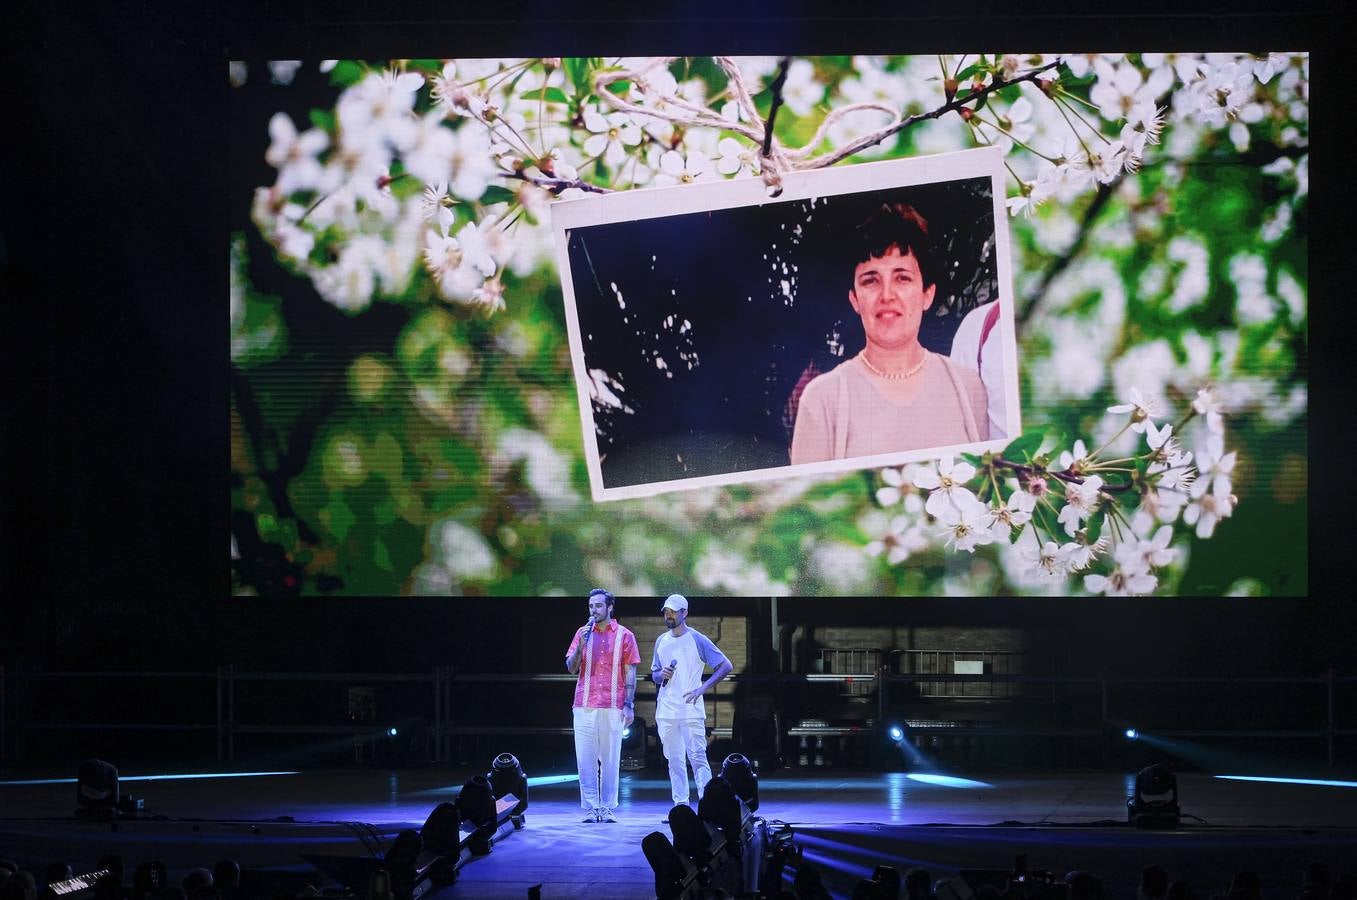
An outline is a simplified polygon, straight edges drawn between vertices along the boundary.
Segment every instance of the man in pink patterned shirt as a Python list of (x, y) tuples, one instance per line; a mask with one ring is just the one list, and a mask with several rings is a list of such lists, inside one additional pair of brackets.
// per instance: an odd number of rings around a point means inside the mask
[(634, 720), (634, 699), (639, 651), (634, 634), (613, 619), (614, 597), (609, 591), (596, 587), (589, 594), (589, 622), (576, 632), (566, 655), (566, 670), (578, 676), (573, 706), (573, 722), (584, 822), (616, 822), (622, 730)]

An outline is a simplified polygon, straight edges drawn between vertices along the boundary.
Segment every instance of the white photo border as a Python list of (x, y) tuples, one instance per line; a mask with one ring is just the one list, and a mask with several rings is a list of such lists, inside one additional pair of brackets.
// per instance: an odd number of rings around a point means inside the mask
[[(756, 177), (631, 190), (559, 201), (549, 207), (566, 316), (568, 338), (583, 432), (583, 442), (592, 497), (597, 502), (647, 497), (668, 492), (806, 476), (826, 475), (935, 459), (953, 454), (1000, 451), (1022, 433), (1020, 412), (1013, 282), (1002, 151), (992, 147), (783, 174), (781, 194), (771, 198), (762, 179)], [(931, 184), (988, 176), (991, 182), (1002, 352), (1004, 357), (1005, 418), (1010, 433), (1003, 439), (913, 450), (614, 487), (604, 486), (587, 370), (568, 251), (569, 233), (572, 229), (673, 216)]]

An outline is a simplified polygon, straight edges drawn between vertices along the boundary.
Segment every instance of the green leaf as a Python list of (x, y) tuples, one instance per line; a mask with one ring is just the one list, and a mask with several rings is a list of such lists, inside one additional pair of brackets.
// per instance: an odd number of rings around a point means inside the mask
[(1085, 534), (1086, 543), (1090, 545), (1097, 541), (1101, 534), (1106, 515), (1099, 515), (1091, 516), (1084, 530)]
[(628, 80), (619, 80), (606, 85), (606, 90), (618, 96), (624, 96), (631, 90), (632, 82)]
[(328, 133), (334, 133), (336, 126), (335, 114), (331, 111), (313, 108), (309, 112), (309, 119), (313, 127)]
[(514, 202), (517, 196), (514, 192), (502, 186), (496, 185), (490, 185), (481, 196), (480, 202), (486, 205), (490, 205), (503, 202)]
[(1025, 461), (1030, 460), (1032, 456), (1039, 448), (1044, 438), (1044, 432), (1040, 430), (1029, 430), (1006, 446), (1002, 454), (1005, 459), (1012, 461)]
[(1009, 538), (1011, 544), (1016, 544), (1026, 529), (1026, 523), (1020, 526), (1011, 530)]
[(979, 454), (963, 453), (959, 456), (978, 470), (982, 467), (982, 462)]
[(340, 60), (330, 72), (330, 84), (336, 86), (347, 87), (357, 83), (366, 75), (366, 68), (359, 62), (352, 60)]
[(959, 82), (965, 81), (978, 72), (987, 67), (980, 62), (976, 62), (966, 67), (953, 76)]
[(573, 87), (576, 94), (582, 94), (591, 92), (591, 82), (593, 71), (600, 65), (601, 60), (597, 58), (565, 57), (562, 62), (563, 69), (566, 77)]
[(343, 541), (352, 527), (357, 521), (356, 516), (352, 510), (339, 494), (331, 495), (330, 501), (319, 513), (320, 520), (337, 540)]
[(540, 89), (526, 91), (520, 95), (520, 99), (535, 102), (544, 100), (550, 103), (569, 104), (570, 100), (563, 90), (555, 86), (547, 88), (544, 92)]

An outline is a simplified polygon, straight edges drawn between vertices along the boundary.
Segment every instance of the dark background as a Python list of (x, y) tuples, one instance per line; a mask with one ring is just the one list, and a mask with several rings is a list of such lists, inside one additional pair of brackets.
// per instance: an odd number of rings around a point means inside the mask
[[(1300, 599), (1156, 600), (809, 600), (786, 603), (784, 616), (822, 623), (906, 620), (969, 627), (1010, 624), (1070, 647), (1091, 667), (1151, 673), (1203, 669), (1222, 674), (1354, 670), (1350, 440), (1352, 307), (1341, 265), (1351, 252), (1346, 203), (1352, 119), (1338, 2), (1188, 4), (1155, 0), (1097, 15), (985, 2), (945, 15), (914, 17), (875, 4), (839, 2), (829, 11), (794, 4), (776, 19), (701, 3), (680, 17), (636, 4), (596, 3), (585, 14), (544, 2), (454, 11), (424, 4), (344, 2), (179, 7), (157, 2), (104, 9), (21, 3), (9, 8), (4, 37), (8, 95), (0, 200), (0, 315), (4, 315), (3, 404), (0, 408), (0, 663), (10, 672), (59, 669), (204, 670), (223, 662), (305, 670), (412, 671), (433, 663), (542, 669), (543, 647), (522, 637), (516, 653), (494, 654), (480, 634), (564, 633), (579, 619), (576, 600), (245, 601), (228, 598), (227, 235), (231, 227), (226, 61), (231, 58), (513, 54), (784, 52), (926, 52), (963, 47), (1162, 49), (1310, 48), (1313, 54), (1313, 228), (1311, 242), (1310, 597)], [(751, 609), (763, 600), (707, 602), (712, 614)], [(650, 598), (622, 598), (623, 616), (654, 606)]]
[[(998, 294), (993, 211), (989, 178), (972, 178), (938, 183), (694, 213), (571, 229), (568, 247), (586, 368), (604, 370), (626, 388), (619, 397), (635, 411), (629, 414), (595, 402), (593, 407), (605, 488), (788, 465), (792, 417), (785, 409), (796, 383), (811, 364), (821, 373), (858, 353), (866, 343), (860, 320), (847, 298), (859, 252), (856, 229), (884, 204), (907, 202), (925, 216), (935, 250), (936, 299), (921, 321), (920, 340), (928, 349), (947, 355), (960, 317)], [(683, 354), (695, 354), (698, 361), (691, 369)], [(789, 280), (791, 303), (780, 285)], [(626, 306), (619, 304), (613, 285), (621, 292)], [(657, 351), (668, 368), (655, 365)]]

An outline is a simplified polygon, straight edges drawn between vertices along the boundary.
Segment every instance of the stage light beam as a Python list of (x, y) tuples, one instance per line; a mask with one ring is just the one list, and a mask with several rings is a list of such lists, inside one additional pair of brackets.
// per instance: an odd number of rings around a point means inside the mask
[(904, 739), (904, 730), (899, 724), (893, 724), (889, 727), (888, 734), (891, 741), (898, 743)]
[(1124, 732), (1124, 736), (1129, 740), (1136, 740), (1141, 736), (1138, 730), (1134, 728), (1127, 728)]

